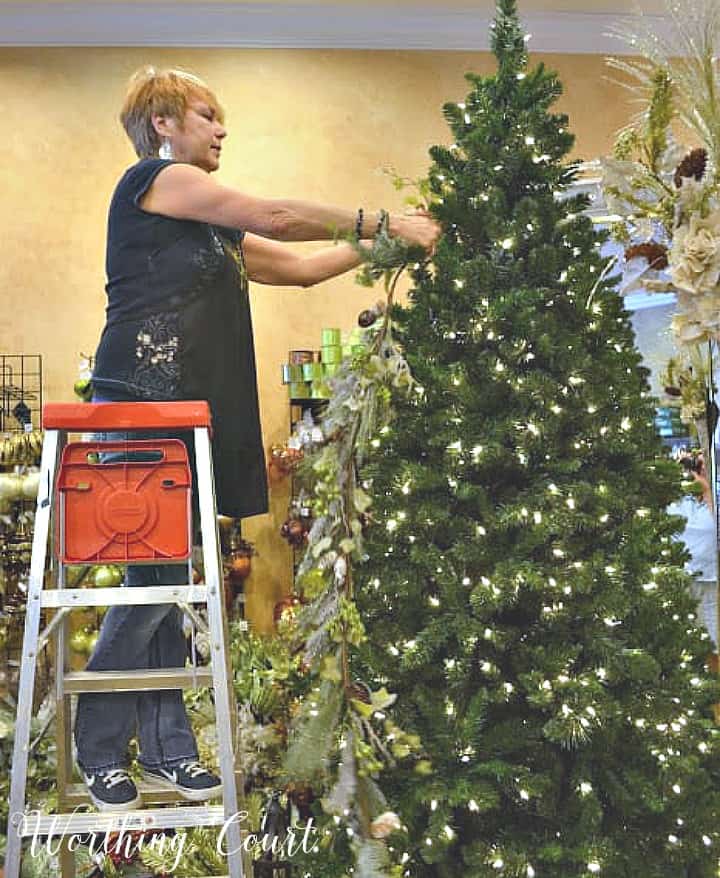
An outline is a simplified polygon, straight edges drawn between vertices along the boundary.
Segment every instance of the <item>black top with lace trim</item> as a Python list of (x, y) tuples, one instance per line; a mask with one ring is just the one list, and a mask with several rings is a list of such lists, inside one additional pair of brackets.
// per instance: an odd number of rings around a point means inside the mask
[(213, 452), (218, 512), (235, 517), (247, 517), (268, 511), (267, 483), (259, 414), (255, 360), (247, 277), (242, 252), (242, 232), (199, 222), (178, 220), (144, 211), (138, 204), (159, 172), (172, 161), (144, 158), (126, 172), (114, 192), (109, 211), (106, 263), (107, 319), (96, 354), (93, 383), (103, 397), (148, 400), (208, 399), (213, 417)]

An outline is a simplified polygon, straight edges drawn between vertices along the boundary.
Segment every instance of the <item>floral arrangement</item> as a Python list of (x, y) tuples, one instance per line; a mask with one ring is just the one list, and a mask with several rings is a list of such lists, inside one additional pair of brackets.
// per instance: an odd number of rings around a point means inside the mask
[[(640, 287), (649, 292), (674, 293), (677, 301), (671, 325), (679, 355), (670, 362), (664, 381), (670, 404), (680, 406), (682, 420), (694, 429), (707, 460), (713, 459), (710, 440), (717, 418), (713, 362), (720, 337), (720, 67), (717, 56), (720, 48), (720, 7), (715, 0), (665, 0), (667, 15), (672, 25), (669, 39), (656, 35), (641, 14), (639, 31), (617, 30), (615, 35), (640, 52), (640, 60), (609, 58), (610, 66), (624, 75), (623, 84), (641, 105), (641, 111), (618, 136), (612, 156), (601, 159), (602, 185), (608, 209), (618, 218), (610, 229), (613, 237), (624, 246), (625, 263), (623, 293)], [(678, 131), (697, 142), (685, 147), (679, 139)]]
[[(609, 58), (610, 65), (631, 78), (623, 83), (642, 102), (643, 110), (619, 136), (612, 156), (601, 160), (604, 190), (609, 210), (620, 218), (611, 231), (625, 246), (627, 291), (640, 284), (649, 291), (675, 292), (678, 306), (672, 328), (681, 346), (720, 340), (720, 67), (716, 56), (720, 43), (720, 8), (714, 0), (666, 0), (667, 14), (673, 25), (671, 38), (663, 40), (648, 27), (637, 32), (617, 32), (617, 36), (642, 53), (641, 61)], [(685, 148), (678, 140), (674, 129), (682, 128), (699, 143)]]

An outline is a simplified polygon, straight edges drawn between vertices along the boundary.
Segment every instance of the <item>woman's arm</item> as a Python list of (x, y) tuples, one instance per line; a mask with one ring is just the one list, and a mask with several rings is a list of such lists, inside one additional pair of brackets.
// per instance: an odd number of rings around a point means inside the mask
[(351, 245), (344, 243), (323, 249), (313, 255), (300, 255), (283, 245), (246, 232), (242, 245), (245, 262), (250, 280), (267, 285), (309, 287), (350, 270), (360, 264), (359, 254)]
[[(144, 210), (180, 219), (195, 220), (242, 230), (267, 238), (282, 241), (307, 241), (332, 239), (336, 232), (344, 233), (356, 231), (356, 212), (347, 209), (298, 200), (257, 198), (214, 182), (208, 173), (192, 165), (176, 163), (161, 170), (139, 204)], [(389, 232), (427, 249), (432, 248), (440, 235), (440, 227), (434, 220), (423, 214), (390, 215)], [(361, 237), (370, 238), (376, 233), (377, 214), (366, 212), (361, 230)]]

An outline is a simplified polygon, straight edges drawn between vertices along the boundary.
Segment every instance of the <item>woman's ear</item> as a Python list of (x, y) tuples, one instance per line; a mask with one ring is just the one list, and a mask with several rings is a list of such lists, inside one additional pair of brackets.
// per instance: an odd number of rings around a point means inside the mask
[(151, 121), (153, 126), (157, 134), (161, 137), (168, 137), (175, 133), (177, 129), (177, 124), (172, 117), (158, 114), (152, 114)]

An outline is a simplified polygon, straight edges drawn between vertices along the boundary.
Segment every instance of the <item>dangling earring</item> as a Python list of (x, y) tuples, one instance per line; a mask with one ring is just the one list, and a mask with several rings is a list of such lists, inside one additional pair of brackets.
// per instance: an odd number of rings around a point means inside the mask
[(173, 158), (173, 154), (172, 145), (169, 138), (165, 137), (162, 142), (159, 148), (158, 154), (161, 159), (170, 160)]

